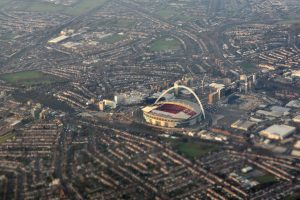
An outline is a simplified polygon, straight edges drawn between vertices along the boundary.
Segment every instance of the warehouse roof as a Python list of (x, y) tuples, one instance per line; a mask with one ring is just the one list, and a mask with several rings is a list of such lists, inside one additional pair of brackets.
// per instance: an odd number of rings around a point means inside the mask
[(296, 128), (291, 126), (285, 125), (280, 125), (274, 124), (276, 125), (273, 125), (262, 131), (260, 132), (265, 135), (267, 135), (265, 134), (279, 136), (281, 138), (282, 138), (286, 137), (292, 133), (296, 130)]

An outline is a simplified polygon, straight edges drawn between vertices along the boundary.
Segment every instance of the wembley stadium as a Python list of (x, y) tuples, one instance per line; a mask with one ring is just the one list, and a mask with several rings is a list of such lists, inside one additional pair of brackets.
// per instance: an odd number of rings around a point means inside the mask
[[(148, 124), (156, 126), (171, 128), (187, 127), (192, 126), (196, 124), (205, 118), (205, 114), (200, 100), (196, 94), (189, 88), (185, 86), (174, 86), (163, 93), (156, 101), (153, 105), (147, 106), (142, 109), (144, 118)], [(193, 94), (197, 101), (197, 104), (191, 101), (180, 99), (169, 101), (159, 101), (165, 94), (172, 90), (177, 88), (181, 88), (185, 89), (189, 91)]]

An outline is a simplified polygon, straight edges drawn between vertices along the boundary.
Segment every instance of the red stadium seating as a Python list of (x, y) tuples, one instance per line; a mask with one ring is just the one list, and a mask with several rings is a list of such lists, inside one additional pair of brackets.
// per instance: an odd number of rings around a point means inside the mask
[(196, 112), (193, 111), (185, 107), (173, 104), (162, 104), (162, 105), (155, 109), (157, 110), (165, 112), (170, 112), (168, 113), (176, 114), (182, 111), (183, 112), (186, 114), (190, 116), (192, 116), (196, 115)]

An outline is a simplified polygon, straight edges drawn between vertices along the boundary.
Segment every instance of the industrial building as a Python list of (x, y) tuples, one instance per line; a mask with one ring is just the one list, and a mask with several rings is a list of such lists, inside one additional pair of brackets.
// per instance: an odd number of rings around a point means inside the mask
[(237, 120), (237, 121), (232, 124), (231, 123), (231, 128), (238, 129), (240, 130), (247, 131), (251, 128), (257, 123), (246, 120)]
[(111, 109), (115, 109), (117, 106), (116, 102), (114, 101), (109, 100), (105, 99), (105, 100), (99, 102), (98, 105), (100, 111), (103, 111), (107, 108)]
[(54, 43), (55, 44), (63, 41), (67, 39), (68, 38), (70, 37), (65, 35), (61, 35), (48, 41), (48, 43)]
[(293, 149), (291, 153), (292, 156), (295, 156), (300, 157), (300, 140), (299, 140), (294, 144)]
[(294, 121), (292, 122), (299, 123), (300, 123), (300, 115), (297, 116), (292, 119)]
[(282, 140), (286, 138), (296, 132), (296, 128), (291, 126), (285, 125), (280, 125), (274, 124), (276, 125), (273, 125), (264, 130), (261, 131), (260, 134), (261, 135), (267, 138), (277, 140)]
[(300, 101), (298, 98), (297, 100), (293, 100), (291, 101), (287, 104), (286, 105), (287, 107), (296, 108), (300, 108)]

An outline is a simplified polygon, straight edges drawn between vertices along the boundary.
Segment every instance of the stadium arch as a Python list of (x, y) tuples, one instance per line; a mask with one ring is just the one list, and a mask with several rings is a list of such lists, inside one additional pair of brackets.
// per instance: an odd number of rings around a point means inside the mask
[(163, 95), (165, 95), (172, 90), (179, 88), (184, 89), (192, 93), (195, 98), (197, 101), (199, 105), (200, 109), (202, 113), (202, 115), (204, 119), (206, 118), (204, 109), (199, 97), (196, 94), (192, 89), (186, 86), (182, 85), (175, 85), (165, 91), (159, 96), (155, 102), (155, 104), (158, 103), (161, 98), (165, 96)]

